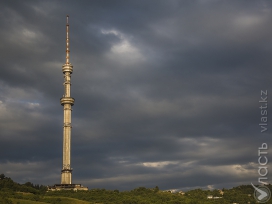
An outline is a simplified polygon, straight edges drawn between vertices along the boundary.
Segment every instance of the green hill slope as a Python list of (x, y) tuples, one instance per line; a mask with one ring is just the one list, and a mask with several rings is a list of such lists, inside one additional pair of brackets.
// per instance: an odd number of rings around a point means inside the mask
[[(224, 204), (237, 203), (244, 204), (248, 203), (253, 204), (257, 203), (253, 196), (254, 190), (251, 185), (243, 185), (229, 189), (216, 190), (210, 190), (196, 189), (181, 193), (174, 193), (162, 191), (157, 187), (151, 188), (140, 187), (129, 191), (125, 191), (121, 192), (117, 190), (93, 189), (86, 191), (51, 191), (47, 192), (47, 187), (40, 185), (33, 185), (32, 183), (28, 182), (24, 184), (19, 184), (1, 174), (0, 177), (0, 204), (42, 204), (46, 203), (59, 204), (130, 204)], [(272, 190), (272, 185), (267, 185), (271, 192)], [(272, 199), (266, 203), (272, 204)]]

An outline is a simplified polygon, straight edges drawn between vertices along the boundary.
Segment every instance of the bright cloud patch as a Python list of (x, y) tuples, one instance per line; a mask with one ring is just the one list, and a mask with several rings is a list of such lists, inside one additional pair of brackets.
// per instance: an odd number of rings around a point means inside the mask
[(165, 161), (161, 162), (146, 162), (142, 163), (143, 166), (148, 167), (158, 168), (162, 168), (168, 165), (173, 164), (178, 164), (178, 162), (172, 161)]
[(112, 45), (111, 49), (109, 54), (108, 52), (108, 57), (113, 60), (118, 60), (118, 62), (121, 62), (127, 64), (133, 64), (140, 61), (144, 60), (144, 56), (141, 54), (140, 50), (136, 47), (130, 42), (130, 38), (128, 37), (124, 34), (116, 30), (103, 30), (102, 28), (101, 32), (102, 34), (107, 35), (114, 35), (120, 39), (120, 42), (113, 45)]
[(40, 106), (40, 104), (35, 102), (28, 102), (28, 107), (31, 108), (36, 108)]

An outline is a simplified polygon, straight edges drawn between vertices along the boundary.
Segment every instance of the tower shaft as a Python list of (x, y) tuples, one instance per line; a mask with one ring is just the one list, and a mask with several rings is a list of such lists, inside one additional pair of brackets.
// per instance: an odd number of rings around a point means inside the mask
[(72, 182), (72, 170), (70, 162), (71, 162), (70, 156), (71, 148), (71, 128), (72, 130), (71, 121), (71, 116), (72, 108), (71, 108), (74, 104), (74, 98), (71, 97), (71, 92), (70, 94), (71, 86), (71, 75), (73, 71), (73, 67), (71, 63), (70, 62), (70, 58), (69, 53), (70, 55), (69, 44), (69, 24), (68, 20), (69, 16), (67, 16), (66, 33), (66, 63), (62, 66), (62, 70), (64, 75), (64, 94), (62, 98), (60, 100), (61, 105), (64, 107), (64, 114), (63, 135), (63, 164), (61, 174), (61, 184), (71, 184)]
[(63, 163), (61, 173), (61, 183), (53, 186), (48, 186), (48, 191), (65, 190), (75, 190), (73, 191), (82, 190), (88, 190), (88, 188), (80, 184), (73, 184), (72, 181), (71, 155), (71, 130), (72, 128), (71, 123), (71, 119), (72, 107), (75, 101), (71, 96), (71, 75), (73, 71), (73, 66), (70, 62), (69, 36), (69, 17), (67, 14), (66, 33), (66, 62), (62, 66), (62, 70), (64, 77), (64, 92), (63, 96), (60, 100), (60, 102), (63, 107), (64, 114), (63, 125)]

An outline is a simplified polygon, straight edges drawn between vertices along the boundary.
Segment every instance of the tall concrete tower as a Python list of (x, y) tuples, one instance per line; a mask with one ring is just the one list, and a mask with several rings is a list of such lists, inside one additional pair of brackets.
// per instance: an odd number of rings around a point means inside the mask
[(74, 104), (74, 98), (72, 98), (70, 93), (71, 85), (71, 75), (73, 71), (73, 67), (70, 61), (69, 38), (69, 17), (67, 14), (66, 33), (66, 61), (64, 65), (62, 67), (62, 71), (64, 75), (64, 94), (62, 98), (60, 100), (61, 105), (64, 107), (64, 112), (63, 135), (63, 163), (61, 173), (61, 182), (60, 184), (56, 184), (53, 186), (48, 186), (48, 190), (52, 191), (59, 190), (88, 190), (88, 188), (83, 186), (80, 184), (72, 184), (72, 170), (70, 161), (71, 143), (71, 128), (72, 130), (71, 121), (71, 116), (72, 108), (71, 108)]
[(64, 94), (62, 98), (60, 100), (61, 105), (64, 107), (64, 114), (63, 135), (63, 164), (61, 174), (61, 184), (72, 184), (72, 169), (70, 163), (71, 141), (71, 128), (72, 130), (71, 121), (71, 116), (72, 108), (71, 108), (74, 104), (74, 98), (72, 98), (70, 94), (71, 84), (71, 75), (73, 71), (73, 67), (70, 61), (69, 39), (69, 17), (67, 14), (66, 33), (66, 62), (62, 67), (62, 71), (64, 75)]

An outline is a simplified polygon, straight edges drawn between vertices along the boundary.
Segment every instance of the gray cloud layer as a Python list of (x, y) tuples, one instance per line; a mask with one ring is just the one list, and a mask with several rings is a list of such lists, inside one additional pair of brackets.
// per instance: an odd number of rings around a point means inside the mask
[(271, 90), (272, 39), (271, 34), (272, 5), (270, 1), (218, 1), (214, 0), (184, 1), (82, 1), (18, 1), (0, 1), (0, 50), (1, 54), (0, 67), (0, 171), (20, 182), (31, 181), (35, 183), (52, 185), (59, 182), (62, 158), (62, 108), (58, 100), (63, 94), (61, 65), (65, 62), (65, 15), (70, 14), (70, 27), (71, 61), (74, 66), (74, 72), (72, 76), (72, 95), (76, 100), (72, 115), (72, 165), (74, 169), (73, 177), (74, 183), (81, 183), (90, 188), (99, 188), (127, 190), (140, 186), (153, 187), (157, 185), (163, 189), (187, 189), (197, 187), (208, 188), (212, 187), (219, 188), (254, 182), (258, 179), (257, 148), (264, 142), (271, 143), (269, 132), (260, 133), (260, 90)]

